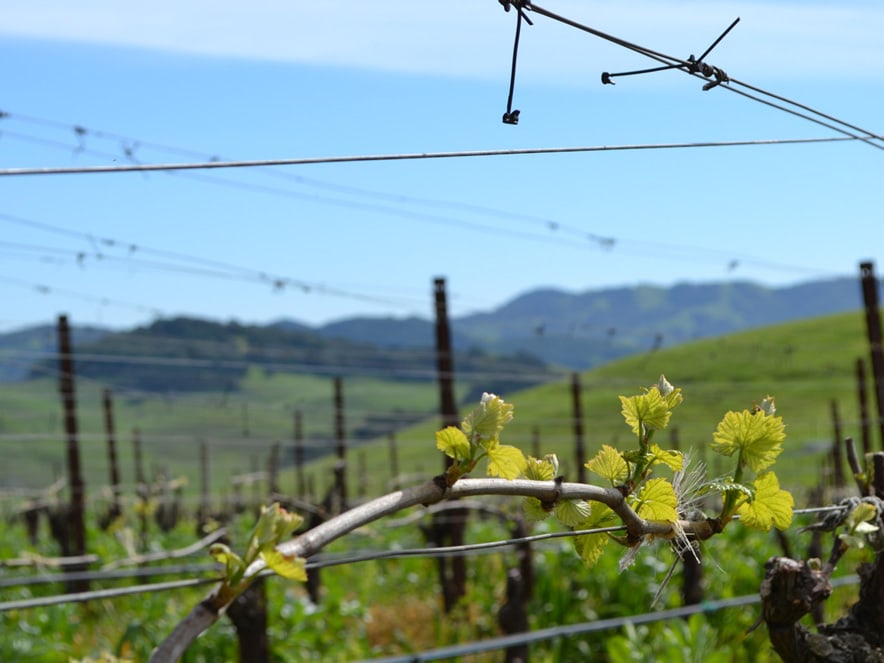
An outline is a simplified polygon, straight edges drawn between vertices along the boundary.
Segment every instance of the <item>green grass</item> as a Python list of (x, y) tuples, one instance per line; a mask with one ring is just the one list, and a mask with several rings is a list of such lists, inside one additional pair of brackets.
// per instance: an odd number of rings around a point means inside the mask
[[(265, 469), (270, 449), (277, 442), (282, 443), (282, 460), (290, 464), (293, 457), (294, 411), (301, 411), (304, 440), (308, 453), (326, 453), (334, 448), (333, 378), (304, 375), (270, 374), (252, 370), (239, 391), (230, 393), (183, 393), (169, 397), (153, 394), (114, 394), (114, 413), (117, 447), (124, 488), (130, 491), (134, 482), (133, 429), (140, 429), (145, 470), (151, 476), (153, 469), (164, 469), (169, 476), (186, 476), (193, 491), (199, 484), (199, 441), (205, 441), (209, 448), (214, 492), (222, 492), (231, 475)], [(64, 471), (65, 449), (63, 423), (56, 382), (49, 378), (0, 386), (0, 449), (6, 462), (0, 465), (0, 487), (43, 487)], [(349, 433), (370, 425), (385, 426), (384, 419), (414, 421), (437, 410), (438, 389), (433, 382), (406, 383), (359, 376), (344, 378), (345, 427)], [(83, 471), (89, 488), (109, 483), (101, 384), (83, 380), (77, 382), (77, 409)], [(282, 485), (290, 488), (294, 480), (284, 473)]]
[[(500, 635), (495, 616), (503, 601), (506, 571), (519, 563), (515, 551), (507, 551), (468, 557), (467, 595), (462, 605), (447, 616), (442, 610), (435, 560), (422, 558), (375, 561), (330, 567), (321, 571), (322, 599), (318, 606), (308, 602), (303, 585), (277, 577), (267, 579), (268, 624), (273, 660), (295, 662), (363, 659), (414, 652)], [(144, 661), (149, 653), (208, 591), (206, 587), (33, 609), (21, 609), (0, 613), (0, 660), (65, 662), (108, 653)], [(664, 543), (644, 549), (627, 573), (616, 570), (622, 549), (611, 544), (597, 566), (586, 570), (569, 540), (554, 540), (533, 545), (535, 585), (528, 609), (531, 630), (647, 612), (673, 556)], [(531, 658), (539, 663), (576, 660), (617, 661), (605, 655), (625, 637), (638, 646), (643, 660), (663, 660), (672, 631), (687, 640), (703, 638), (728, 661), (762, 663), (778, 660), (771, 652), (764, 627), (748, 632), (760, 611), (756, 605), (698, 616), (687, 633), (677, 620), (655, 623), (637, 630), (615, 629), (532, 644)], [(733, 526), (723, 535), (704, 544), (706, 597), (716, 599), (755, 594), (762, 578), (764, 560), (779, 552), (772, 536)], [(338, 555), (425, 545), (416, 525), (397, 527), (380, 521), (331, 545), (327, 551)], [(224, 617), (197, 641), (184, 660), (191, 662), (238, 660), (236, 637), (230, 621)], [(506, 538), (512, 533), (499, 521), (470, 518), (466, 539), (468, 543)], [(0, 524), (0, 555), (5, 558), (28, 548), (21, 525)], [(151, 530), (151, 546), (170, 549), (193, 541), (193, 522), (185, 522), (167, 535)], [(114, 535), (92, 530), (89, 539), (105, 560), (125, 555)], [(3, 601), (54, 594), (62, 590), (58, 584), (3, 589)], [(660, 609), (680, 606), (678, 572), (662, 594)], [(233, 523), (233, 547), (241, 547), (253, 518), (246, 516)], [(476, 663), (501, 661), (500, 652), (490, 652), (467, 659)], [(856, 588), (829, 607), (831, 616), (856, 594)], [(862, 556), (854, 553), (843, 565), (847, 574)], [(106, 582), (106, 586), (125, 586), (136, 581)], [(793, 531), (788, 534), (798, 548), (801, 537)], [(205, 553), (193, 561), (209, 560)], [(48, 555), (51, 544), (40, 549)], [(543, 532), (547, 522), (535, 527)]]

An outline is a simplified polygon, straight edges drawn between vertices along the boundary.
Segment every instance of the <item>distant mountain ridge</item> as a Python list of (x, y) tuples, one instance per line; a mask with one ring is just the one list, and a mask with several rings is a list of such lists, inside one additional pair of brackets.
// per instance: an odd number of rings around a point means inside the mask
[[(645, 285), (594, 290), (575, 293), (550, 288), (528, 291), (492, 311), (452, 318), (452, 338), (458, 357), (455, 370), (488, 369), (500, 358), (514, 371), (545, 373), (544, 364), (580, 371), (626, 355), (650, 351), (696, 339), (789, 321), (857, 310), (863, 306), (860, 286), (857, 279), (840, 278), (775, 289), (749, 282), (695, 284), (683, 283), (668, 287)], [(181, 371), (179, 378), (197, 385), (212, 383), (221, 371), (229, 382), (242, 377), (244, 366), (220, 366), (212, 363), (220, 347), (224, 359), (259, 365), (268, 359), (261, 347), (272, 351), (274, 361), (296, 364), (309, 372), (345, 369), (354, 360), (376, 369), (391, 368), (391, 357), (374, 351), (398, 350), (399, 361), (417, 370), (433, 369), (434, 322), (418, 317), (354, 317), (315, 327), (285, 318), (261, 327), (185, 319), (162, 320), (132, 331), (130, 336), (143, 338), (140, 350), (127, 349), (127, 334), (103, 329), (74, 327), (74, 348), (102, 354), (135, 354), (195, 359), (208, 363), (202, 376), (191, 368)], [(47, 325), (0, 335), (0, 360), (0, 380), (21, 380), (36, 370), (49, 370), (51, 361), (44, 357), (54, 352), (54, 329)], [(163, 348), (160, 340), (172, 336), (193, 341), (215, 341), (215, 348), (195, 344), (172, 352)], [(113, 374), (114, 380), (126, 382), (132, 371), (80, 363), (88, 372)], [(155, 337), (144, 345), (144, 334)], [(151, 366), (144, 362), (144, 379)]]
[[(0, 335), (0, 382), (11, 382), (27, 378), (32, 366), (40, 357), (57, 351), (56, 328), (51, 325), (41, 325)], [(112, 330), (96, 327), (84, 326), (72, 328), (72, 341), (75, 346), (96, 341), (112, 333)], [(13, 361), (5, 360), (7, 356), (13, 357)]]
[[(461, 348), (475, 347), (493, 353), (523, 353), (572, 369), (583, 370), (619, 357), (697, 339), (789, 321), (857, 310), (863, 306), (859, 280), (847, 277), (778, 288), (772, 288), (749, 282), (710, 283), (706, 284), (683, 283), (668, 287), (645, 285), (596, 290), (574, 293), (548, 288), (527, 292), (491, 311), (451, 319), (455, 346)], [(324, 336), (376, 344), (380, 347), (412, 347), (432, 343), (432, 321), (416, 318), (398, 319), (357, 317), (336, 322), (316, 329)]]
[[(76, 375), (126, 390), (168, 394), (187, 392), (237, 392), (251, 372), (260, 371), (267, 377), (278, 373), (331, 377), (361, 375), (392, 382), (432, 381), (436, 374), (436, 354), (429, 346), (399, 349), (383, 348), (367, 343), (327, 337), (297, 324), (243, 325), (236, 322), (223, 323), (187, 317), (159, 319), (129, 331), (109, 333), (87, 342), (73, 344)], [(551, 380), (561, 374), (534, 357), (493, 355), (477, 348), (453, 353), (460, 378), (458, 385), (469, 400), (478, 399), (483, 390), (512, 391)], [(52, 349), (39, 353), (22, 350), (19, 355), (33, 358), (26, 379), (57, 375), (58, 361)], [(34, 329), (41, 339), (51, 328)], [(10, 348), (5, 355), (15, 357), (15, 350)], [(27, 341), (27, 334), (23, 333), (17, 339)]]

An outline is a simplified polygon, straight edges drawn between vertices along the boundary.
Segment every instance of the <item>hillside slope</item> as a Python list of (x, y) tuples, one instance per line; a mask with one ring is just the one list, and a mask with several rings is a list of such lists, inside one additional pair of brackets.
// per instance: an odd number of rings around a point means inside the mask
[[(632, 444), (631, 433), (622, 421), (618, 396), (636, 394), (641, 387), (653, 384), (662, 373), (675, 385), (683, 388), (685, 400), (673, 416), (671, 432), (682, 449), (703, 448), (711, 439), (712, 431), (726, 410), (747, 408), (768, 394), (775, 396), (779, 413), (787, 423), (787, 442), (779, 471), (785, 486), (797, 488), (815, 483), (819, 472), (819, 458), (833, 442), (832, 403), (836, 404), (842, 419), (843, 435), (854, 437), (860, 446), (861, 434), (855, 375), (857, 358), (868, 358), (863, 317), (858, 312), (785, 324), (698, 341), (618, 360), (581, 374), (582, 400), (587, 456), (604, 444)], [(506, 432), (506, 441), (531, 452), (558, 453), (565, 476), (572, 480), (576, 475), (570, 381), (564, 380), (525, 390), (500, 395), (514, 403), (516, 416)], [(399, 433), (400, 468), (403, 473), (434, 474), (444, 461), (434, 446), (434, 432), (440, 424), (436, 418)], [(380, 484), (390, 480), (388, 449), (380, 440), (364, 447), (369, 476)], [(322, 474), (328, 470), (327, 461), (317, 461), (312, 471)], [(709, 456), (711, 474), (720, 472), (718, 461)]]

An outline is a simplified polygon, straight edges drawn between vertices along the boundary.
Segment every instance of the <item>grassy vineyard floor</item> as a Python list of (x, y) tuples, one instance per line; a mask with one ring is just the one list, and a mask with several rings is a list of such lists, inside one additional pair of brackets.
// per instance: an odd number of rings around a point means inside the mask
[[(468, 557), (468, 596), (453, 614), (443, 616), (434, 560), (422, 559), (389, 560), (331, 567), (321, 571), (323, 594), (319, 606), (309, 602), (302, 586), (276, 577), (268, 580), (269, 632), (275, 661), (340, 661), (417, 651), (499, 635), (496, 616), (502, 602), (507, 568), (518, 564), (514, 551)], [(207, 591), (204, 587), (45, 608), (0, 613), (0, 660), (63, 662), (97, 657), (106, 653), (141, 661)], [(534, 556), (537, 580), (529, 607), (531, 629), (645, 613), (673, 557), (666, 546), (650, 546), (627, 573), (617, 573), (618, 550), (611, 548), (597, 567), (586, 571), (566, 539), (535, 545)], [(532, 646), (532, 660), (548, 662), (587, 658), (615, 663), (636, 660), (681, 660), (774, 662), (764, 627), (748, 633), (760, 613), (757, 605), (698, 616), (688, 622), (678, 620), (540, 643)], [(769, 536), (736, 528), (706, 545), (705, 592), (709, 600), (756, 593), (762, 576), (764, 560), (779, 552)], [(336, 543), (329, 551), (339, 553), (426, 545), (416, 526), (391, 529), (380, 523)], [(236, 638), (232, 625), (225, 618), (197, 641), (185, 660), (191, 662), (237, 660)], [(4, 558), (29, 550), (22, 527), (3, 525), (0, 550)], [(506, 538), (510, 535), (499, 523), (471, 519), (468, 542)], [(108, 559), (125, 554), (116, 536), (91, 531), (89, 547)], [(152, 534), (153, 546), (178, 547), (193, 541), (193, 524), (187, 524), (166, 535)], [(58, 584), (3, 590), (2, 601), (60, 592)], [(678, 606), (679, 574), (665, 592), (662, 607)], [(254, 521), (243, 516), (234, 527), (240, 540)], [(501, 659), (498, 652), (468, 658), (476, 663)], [(675, 650), (692, 652), (691, 658), (672, 657)], [(856, 559), (842, 565), (850, 571)], [(638, 647), (641, 659), (630, 658)], [(807, 544), (793, 537), (796, 547)]]

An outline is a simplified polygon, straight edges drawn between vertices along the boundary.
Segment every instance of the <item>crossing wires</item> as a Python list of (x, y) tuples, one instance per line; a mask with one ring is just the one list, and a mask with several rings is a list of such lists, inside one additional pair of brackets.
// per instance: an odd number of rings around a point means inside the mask
[[(877, 149), (884, 149), (881, 135), (778, 94), (773, 93), (730, 76), (722, 68), (705, 63), (705, 58), (739, 22), (739, 17), (698, 57), (692, 55), (684, 59), (662, 53), (615, 36), (555, 13), (527, 0), (498, 0), (507, 12), (514, 7), (517, 12), (516, 48), (519, 40), (521, 20), (526, 19), (525, 11), (532, 12), (612, 43), (661, 63), (660, 67), (619, 73), (601, 72), (601, 83), (614, 86), (616, 78), (675, 69), (704, 80), (703, 91), (721, 88), (837, 132), (848, 138), (861, 141)], [(513, 64), (507, 110), (502, 118), (505, 124), (516, 124), (520, 111), (511, 109), (516, 63), (517, 47), (514, 51)]]

